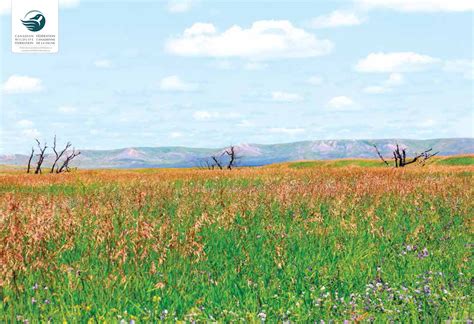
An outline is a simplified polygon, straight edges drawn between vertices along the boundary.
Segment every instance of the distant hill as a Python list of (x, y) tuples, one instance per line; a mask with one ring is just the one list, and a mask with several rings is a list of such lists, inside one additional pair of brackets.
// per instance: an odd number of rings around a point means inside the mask
[[(407, 139), (355, 140), (320, 140), (268, 145), (256, 144), (244, 144), (236, 145), (238, 154), (241, 158), (239, 164), (245, 166), (253, 166), (300, 160), (324, 160), (346, 158), (377, 158), (372, 144), (376, 144), (383, 155), (389, 157), (396, 142), (406, 148), (408, 153), (420, 152), (432, 147), (434, 151), (440, 151), (439, 155), (474, 154), (474, 138), (449, 138), (447, 139), (413, 140)], [(192, 167), (200, 165), (204, 160), (212, 155), (219, 155), (223, 152), (224, 148), (217, 149), (177, 147), (133, 147), (113, 150), (93, 150), (81, 149), (82, 154), (71, 165), (83, 168), (137, 168), (160, 167)], [(12, 155), (0, 155), (0, 164), (7, 165), (26, 165), (29, 156), (18, 154)], [(45, 160), (45, 165), (49, 165), (52, 157), (48, 156)]]

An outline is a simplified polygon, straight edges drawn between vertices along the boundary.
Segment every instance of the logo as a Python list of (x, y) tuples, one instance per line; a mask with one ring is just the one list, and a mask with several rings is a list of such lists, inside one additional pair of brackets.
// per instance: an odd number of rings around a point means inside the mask
[(22, 21), (23, 25), (29, 30), (33, 32), (37, 32), (44, 28), (46, 22), (46, 18), (45, 17), (40, 11), (36, 10), (32, 10), (27, 13)]

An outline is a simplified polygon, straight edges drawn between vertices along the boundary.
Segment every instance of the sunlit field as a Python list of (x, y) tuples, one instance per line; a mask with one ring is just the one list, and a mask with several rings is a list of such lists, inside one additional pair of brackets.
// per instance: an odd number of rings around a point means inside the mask
[(0, 173), (1, 196), (0, 201), (0, 321), (106, 322), (193, 321), (307, 322), (324, 320), (351, 321), (435, 321), (472, 319), (472, 230), (474, 210), (474, 165), (460, 161), (396, 169), (379, 166), (378, 161), (359, 163), (340, 162), (336, 163), (301, 162), (257, 168), (242, 168), (229, 171), (178, 169), (77, 171), (66, 174), (28, 175), (14, 169)]

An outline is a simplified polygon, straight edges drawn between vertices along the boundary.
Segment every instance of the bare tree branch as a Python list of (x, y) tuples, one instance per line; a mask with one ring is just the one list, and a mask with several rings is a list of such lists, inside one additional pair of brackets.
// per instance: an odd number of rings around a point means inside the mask
[(70, 171), (69, 164), (74, 158), (81, 154), (80, 150), (79, 152), (78, 150), (76, 153), (75, 148), (73, 148), (72, 152), (70, 155), (66, 156), (66, 158), (63, 162), (62, 166), (55, 172), (60, 173), (65, 171), (68, 172)]
[(67, 150), (71, 147), (71, 143), (69, 142), (67, 143), (65, 147), (62, 151), (58, 153), (56, 149), (56, 136), (55, 134), (54, 139), (53, 151), (55, 154), (55, 159), (50, 171), (50, 173), (52, 173), (56, 170), (55, 169), (57, 163)]
[(38, 155), (38, 160), (37, 165), (35, 170), (35, 174), (39, 174), (43, 171), (41, 171), (41, 167), (44, 161), (45, 153), (47, 146), (46, 142), (42, 148), (41, 145), (40, 140), (36, 139), (37, 144), (40, 151), (40, 152)]
[(222, 164), (223, 163), (219, 160), (221, 159), (215, 156), (211, 156), (211, 158), (215, 163), (216, 166), (221, 170), (223, 169)]
[(30, 173), (31, 167), (32, 157), (33, 159), (34, 153), (34, 148), (32, 147), (31, 153), (29, 157), (27, 168), (27, 173)]
[(375, 144), (373, 144), (373, 146), (375, 149), (377, 154), (382, 161), (388, 166), (389, 166), (389, 164), (384, 158), (380, 152)]

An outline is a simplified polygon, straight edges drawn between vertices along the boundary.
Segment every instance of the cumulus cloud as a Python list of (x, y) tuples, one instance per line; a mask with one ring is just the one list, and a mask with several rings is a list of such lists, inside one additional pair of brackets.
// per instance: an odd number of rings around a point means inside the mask
[(290, 135), (295, 135), (300, 134), (305, 132), (305, 129), (301, 128), (269, 128), (268, 131), (272, 133), (276, 133)]
[(30, 128), (35, 124), (31, 121), (26, 119), (22, 119), (17, 122), (17, 125), (22, 128)]
[(197, 84), (185, 82), (180, 77), (175, 75), (171, 75), (163, 78), (160, 83), (160, 89), (164, 91), (176, 91), (181, 92), (194, 91), (198, 88)]
[(373, 86), (369, 86), (364, 89), (364, 92), (374, 94), (378, 94), (385, 93), (390, 91), (394, 88), (403, 84), (404, 80), (404, 78), (402, 74), (398, 73), (394, 73), (390, 74), (389, 78), (380, 85)]
[(112, 68), (112, 66), (113, 66), (111, 61), (107, 59), (100, 59), (102, 60), (98, 60), (94, 61), (94, 65), (98, 68), (107, 69)]
[(168, 135), (172, 138), (179, 138), (183, 137), (183, 134), (180, 132), (172, 132)]
[(41, 133), (35, 128), (30, 128), (22, 130), (22, 134), (23, 136), (31, 139), (33, 138), (37, 138), (41, 136)]
[(412, 72), (422, 70), (427, 68), (440, 61), (439, 60), (430, 56), (411, 52), (398, 52), (384, 53), (381, 52), (377, 53), (371, 53), (365, 58), (359, 61), (355, 67), (356, 71), (361, 72), (389, 73), (392, 72)]
[(356, 108), (355, 102), (350, 98), (346, 96), (337, 96), (330, 99), (327, 104), (327, 107), (333, 110), (338, 111), (342, 111), (355, 110)]
[(31, 120), (24, 119), (17, 121), (16, 126), (21, 129), (20, 130), (23, 137), (29, 138), (31, 139), (40, 137), (41, 133), (35, 128), (34, 127), (33, 128), (34, 124)]
[(12, 75), (2, 84), (2, 88), (3, 92), (8, 93), (25, 93), (38, 92), (43, 90), (42, 82), (41, 79), (27, 76), (16, 75)]
[(474, 60), (458, 59), (460, 60), (449, 60), (444, 63), (443, 70), (447, 72), (456, 73), (462, 74), (466, 79), (474, 80)]
[(258, 60), (285, 58), (294, 58), (313, 57), (325, 55), (331, 52), (333, 45), (329, 40), (322, 40), (302, 29), (296, 27), (286, 20), (261, 20), (253, 23), (250, 28), (245, 28), (235, 25), (222, 32), (218, 32), (215, 26), (209, 23), (196, 23), (184, 31), (182, 35), (168, 40), (165, 45), (165, 49), (170, 53), (182, 56), (212, 57), (216, 58), (237, 57)]
[(352, 26), (359, 25), (363, 23), (363, 19), (354, 13), (352, 12), (348, 12), (340, 11), (336, 10), (327, 15), (320, 16), (315, 18), (311, 20), (310, 25), (313, 28), (330, 28), (348, 26)]
[(366, 9), (388, 9), (406, 12), (457, 12), (470, 11), (474, 10), (474, 1), (470, 0), (354, 0), (357, 4)]
[(303, 100), (303, 97), (300, 95), (296, 93), (292, 93), (279, 91), (275, 91), (271, 93), (271, 97), (272, 101), (281, 102), (295, 102)]
[(238, 118), (240, 118), (241, 115), (237, 113), (233, 112), (222, 112), (210, 111), (200, 110), (202, 111), (197, 111), (193, 113), (193, 118), (198, 121), (207, 121), (219, 119), (222, 120), (232, 120)]
[(167, 8), (169, 12), (174, 13), (181, 13), (189, 11), (192, 7), (195, 1), (191, 0), (170, 0), (169, 2), (168, 0)]

